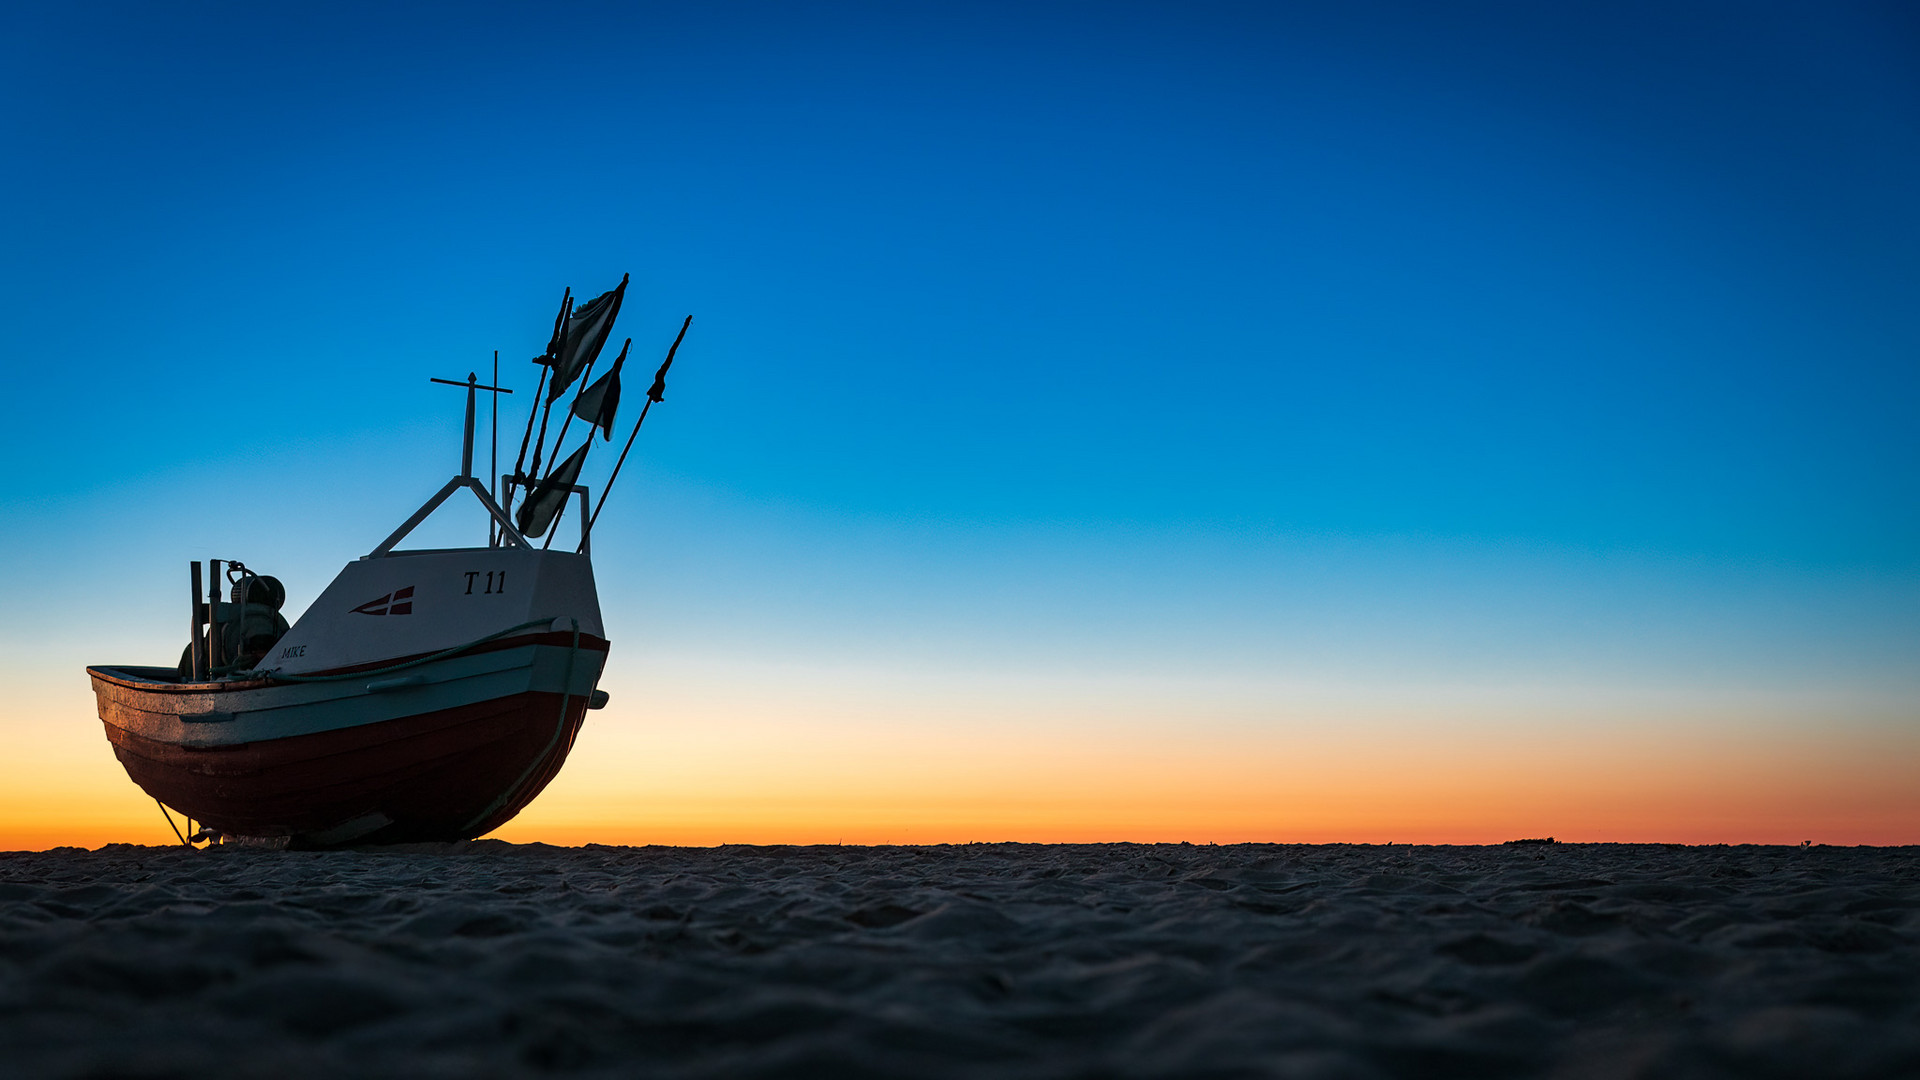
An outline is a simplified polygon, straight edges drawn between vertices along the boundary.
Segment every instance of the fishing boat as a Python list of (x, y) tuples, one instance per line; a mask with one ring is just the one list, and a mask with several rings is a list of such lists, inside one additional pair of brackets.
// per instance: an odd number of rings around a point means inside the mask
[[(591, 558), (591, 531), (687, 329), (683, 323), (596, 505), (579, 477), (596, 433), (611, 441), (625, 349), (600, 380), (587, 384), (627, 288), (620, 287), (576, 308), (566, 293), (546, 352), (518, 463), (493, 492), (473, 474), (476, 394), (492, 392), (496, 456), (500, 386), (496, 353), (493, 384), (433, 379), (468, 390), (461, 470), (369, 553), (349, 563), (290, 626), (278, 612), (286, 592), (278, 581), (231, 559), (190, 563), (190, 641), (178, 666), (88, 666), (107, 740), (133, 782), (190, 823), (186, 843), (248, 841), (307, 848), (465, 839), (485, 835), (514, 817), (546, 787), (563, 766), (588, 711), (608, 702), (597, 685), (609, 655)], [(487, 543), (465, 548), (409, 549), (398, 546), (437, 509), (464, 494), (477, 499), (487, 518)], [(576, 384), (543, 476), (540, 468), (553, 406)], [(572, 550), (552, 550), (560, 519), (577, 499), (578, 541)], [(587, 420), (586, 442), (562, 460), (560, 452), (574, 418)], [(530, 469), (525, 468), (536, 415), (540, 426)]]

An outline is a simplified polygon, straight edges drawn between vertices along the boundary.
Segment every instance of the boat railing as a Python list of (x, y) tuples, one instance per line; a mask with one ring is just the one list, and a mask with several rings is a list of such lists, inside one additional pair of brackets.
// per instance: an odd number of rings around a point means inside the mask
[[(590, 555), (590, 536), (591, 524), (589, 486), (577, 484), (551, 484), (549, 490), (563, 490), (570, 494), (578, 496), (580, 504), (579, 522), (580, 540), (576, 551), (581, 554)], [(524, 488), (530, 493), (545, 481), (538, 481), (528, 477), (502, 474), (500, 478), (500, 490), (510, 496), (518, 488)], [(551, 546), (557, 527), (557, 523), (549, 525), (546, 539), (542, 545), (543, 550)]]
[(518, 531), (509, 515), (500, 506), (477, 478), (470, 475), (460, 475), (452, 478), (398, 528), (364, 558), (384, 558), (400, 542), (456, 492), (464, 488), (472, 492), (496, 523), (499, 542), (525, 548), (531, 548), (529, 541)]

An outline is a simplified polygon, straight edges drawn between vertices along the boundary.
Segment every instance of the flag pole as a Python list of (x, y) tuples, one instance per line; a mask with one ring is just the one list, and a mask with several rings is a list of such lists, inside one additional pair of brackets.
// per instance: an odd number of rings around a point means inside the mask
[[(564, 445), (564, 440), (574, 416), (573, 402), (570, 402), (562, 427), (556, 438), (555, 448), (548, 463), (550, 476), (555, 463), (561, 460), (560, 452)], [(565, 500), (562, 504), (553, 521), (549, 526), (542, 547), (543, 552), (549, 548), (570, 500)], [(590, 360), (579, 377), (574, 401), (577, 401), (580, 395), (587, 388), (598, 356)], [(591, 432), (587, 440), (589, 447), (591, 443)], [(550, 411), (552, 402), (547, 404)]]
[(586, 533), (589, 536), (614, 481), (617, 477), (624, 462), (653, 402), (650, 398), (643, 406), (641, 412), (616, 464), (588, 521)]
[[(571, 306), (570, 286), (565, 289), (562, 304), (557, 314), (547, 350), (542, 356), (533, 360), (543, 366), (533, 405), (529, 413), (521, 447), (516, 462), (515, 477), (523, 477), (528, 446), (532, 435), (534, 416), (540, 409), (547, 378), (553, 363), (557, 362), (559, 349), (564, 346), (562, 335), (566, 318)], [(514, 495), (517, 490), (517, 485), (509, 489), (502, 507), (510, 512)], [(536, 473), (540, 450), (535, 448)], [(544, 423), (541, 430), (544, 441)]]
[[(573, 402), (570, 402), (562, 427), (556, 439), (554, 458), (558, 458), (571, 422), (574, 417)], [(597, 355), (589, 361), (585, 369), (578, 378), (578, 384), (574, 399), (575, 403), (588, 386), (597, 360)]]
[[(490, 409), (490, 430), (489, 479), (487, 486), (496, 487), (498, 483), (497, 465), (498, 447), (498, 395), (492, 395)], [(497, 542), (497, 524), (489, 514), (489, 548), (494, 547)], [(492, 385), (498, 386), (498, 349), (493, 351)]]
[(539, 434), (534, 447), (534, 451), (529, 474), (530, 478), (537, 478), (542, 464), (542, 454), (553, 400), (549, 397), (542, 408)]
[(649, 389), (647, 401), (642, 410), (593, 511), (589, 518), (582, 542), (583, 548), (601, 510), (653, 403), (662, 399), (664, 391), (664, 377), (691, 322), (690, 314), (685, 320), (663, 363), (657, 372), (653, 386)]
[[(579, 375), (579, 385), (576, 390), (575, 401), (586, 386), (601, 350), (616, 318), (630, 275), (623, 274), (622, 281), (613, 292), (615, 299), (613, 307), (601, 329), (601, 337), (584, 369)], [(542, 419), (540, 440), (536, 444), (533, 472), (537, 475), (540, 463), (540, 449), (543, 444), (552, 405), (559, 394), (563, 392), (557, 382), (555, 395), (549, 397)], [(571, 401), (554, 450), (548, 461), (550, 476), (553, 463), (559, 460), (559, 453), (573, 415)], [(556, 359), (555, 373), (558, 378), (558, 360)]]
[[(531, 437), (533, 416), (538, 411), (539, 401), (545, 386), (548, 369), (543, 365), (539, 382), (536, 388), (535, 404), (529, 414), (527, 427), (515, 466), (515, 477), (523, 475), (522, 470), (526, 460), (526, 455)], [(518, 485), (510, 485), (502, 502), (503, 509), (510, 511)]]

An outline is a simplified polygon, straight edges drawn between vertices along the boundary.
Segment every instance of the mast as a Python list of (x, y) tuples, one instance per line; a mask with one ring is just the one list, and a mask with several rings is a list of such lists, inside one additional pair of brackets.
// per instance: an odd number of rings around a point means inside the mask
[[(512, 394), (512, 390), (494, 385), (477, 384), (477, 374), (471, 371), (467, 380), (462, 382), (432, 377), (429, 382), (464, 388), (467, 392), (464, 426), (461, 472), (430, 506), (436, 506), (454, 487), (465, 486), (473, 488), (485, 504), (489, 504), (490, 522), (494, 504), (485, 485), (481, 485), (473, 474), (473, 449), (476, 415), (476, 393), (483, 390), (494, 394), (494, 408), (497, 412), (498, 395), (502, 393)], [(413, 526), (431, 510), (429, 506), (388, 540), (388, 547)], [(489, 546), (493, 546), (497, 534), (494, 525), (489, 523)]]

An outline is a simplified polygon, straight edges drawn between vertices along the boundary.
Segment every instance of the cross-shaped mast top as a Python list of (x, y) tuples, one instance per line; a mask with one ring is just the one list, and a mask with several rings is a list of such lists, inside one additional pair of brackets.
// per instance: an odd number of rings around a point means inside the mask
[(464, 387), (468, 390), (463, 447), (462, 478), (472, 478), (472, 457), (475, 417), (475, 396), (477, 391), (512, 394), (512, 389), (477, 384), (477, 374), (470, 372), (468, 380), (460, 382), (430, 377), (430, 382), (459, 387)]

